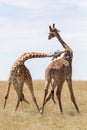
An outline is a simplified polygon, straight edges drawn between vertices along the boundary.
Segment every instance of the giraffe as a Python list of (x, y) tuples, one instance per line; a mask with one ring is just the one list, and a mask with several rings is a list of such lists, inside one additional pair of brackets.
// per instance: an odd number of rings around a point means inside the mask
[[(44, 107), (47, 102), (52, 98), (55, 104), (54, 95), (54, 90), (56, 87), (57, 85), (57, 89), (56, 93), (57, 99), (59, 104), (60, 112), (63, 113), (63, 110), (61, 102), (61, 93), (63, 86), (63, 85), (65, 81), (67, 82), (71, 97), (71, 99), (78, 113), (79, 112), (80, 112), (76, 102), (75, 99), (75, 98), (72, 86), (72, 64), (73, 52), (72, 50), (66, 42), (64, 42), (64, 41), (61, 37), (59, 33), (60, 32), (59, 30), (55, 28), (55, 24), (53, 24), (53, 27), (49, 26), (49, 30), (50, 30), (48, 38), (49, 40), (53, 38), (54, 37), (56, 37), (60, 42), (64, 48), (65, 50), (65, 52), (62, 58), (56, 60), (51, 63), (50, 64), (47, 68), (45, 72), (45, 92), (43, 102), (42, 109), (41, 107), (40, 112), (42, 115), (44, 111)], [(52, 89), (49, 95), (48, 96), (47, 98), (48, 91), (50, 84), (52, 85)], [(52, 84), (52, 80), (53, 78), (53, 82)]]
[(57, 58), (55, 57), (62, 55), (60, 54), (64, 53), (63, 51), (61, 52), (54, 52), (53, 54), (49, 53), (51, 54), (39, 53), (35, 52), (25, 53), (18, 58), (14, 63), (10, 71), (10, 74), (8, 80), (8, 88), (6, 96), (5, 95), (4, 108), (5, 108), (9, 94), (11, 84), (13, 84), (15, 90), (17, 94), (18, 100), (17, 99), (17, 104), (15, 110), (15, 111), (17, 110), (20, 103), (22, 104), (22, 100), (23, 101), (29, 104), (29, 103), (25, 97), (23, 93), (23, 89), (24, 83), (26, 83), (31, 93), (32, 97), (33, 100), (39, 112), (39, 106), (38, 106), (34, 92), (33, 86), (32, 79), (29, 69), (24, 65), (26, 64), (24, 64), (26, 60), (33, 58), (39, 58), (43, 57), (42, 58), (46, 57), (50, 57)]

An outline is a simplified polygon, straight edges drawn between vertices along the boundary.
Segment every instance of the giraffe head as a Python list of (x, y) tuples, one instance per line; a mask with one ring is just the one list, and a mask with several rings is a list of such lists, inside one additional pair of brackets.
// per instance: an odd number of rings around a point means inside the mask
[(61, 31), (55, 28), (55, 24), (53, 24), (52, 28), (50, 25), (49, 28), (49, 34), (48, 38), (49, 40), (54, 37), (55, 37), (58, 32), (59, 32)]

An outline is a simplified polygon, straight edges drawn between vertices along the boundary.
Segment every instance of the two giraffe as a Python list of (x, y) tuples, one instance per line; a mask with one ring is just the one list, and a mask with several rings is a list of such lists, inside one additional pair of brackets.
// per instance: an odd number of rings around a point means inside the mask
[[(71, 96), (71, 98), (74, 104), (77, 111), (79, 112), (79, 109), (76, 103), (72, 87), (72, 60), (73, 54), (72, 50), (62, 39), (58, 32), (59, 32), (55, 27), (54, 23), (53, 25), (53, 29), (50, 25), (49, 27), (50, 31), (48, 38), (49, 39), (54, 38), (52, 37), (57, 37), (60, 42), (65, 49), (65, 51), (57, 52), (53, 54), (35, 53), (36, 52), (30, 53), (26, 53), (24, 54), (20, 57), (16, 61), (13, 65), (11, 69), (9, 78), (8, 83), (8, 88), (7, 93), (5, 97), (4, 108), (5, 108), (8, 96), (9, 96), (9, 92), (11, 84), (12, 83), (14, 87), (18, 97), (17, 105), (15, 110), (17, 110), (20, 103), (21, 102), (23, 101), (29, 104), (29, 103), (25, 97), (23, 93), (23, 89), (24, 83), (26, 83), (31, 93), (32, 97), (33, 100), (39, 112), (39, 109), (41, 114), (44, 112), (44, 107), (47, 102), (52, 98), (55, 104), (54, 95), (54, 90), (57, 85), (57, 91), (56, 93), (60, 108), (61, 113), (63, 113), (63, 111), (61, 101), (61, 93), (63, 85), (64, 82), (67, 81)], [(47, 67), (45, 75), (45, 81), (46, 79), (45, 86), (45, 93), (43, 103), (41, 110), (40, 110), (38, 105), (36, 99), (34, 92), (33, 86), (32, 79), (30, 72), (26, 66), (24, 64), (25, 61), (31, 58), (49, 57), (53, 57), (53, 59), (61, 55), (63, 52), (64, 54), (64, 56), (60, 59), (54, 61)], [(47, 96), (50, 83), (52, 85), (52, 89), (51, 93)], [(53, 82), (52, 84), (52, 80), (53, 78)]]

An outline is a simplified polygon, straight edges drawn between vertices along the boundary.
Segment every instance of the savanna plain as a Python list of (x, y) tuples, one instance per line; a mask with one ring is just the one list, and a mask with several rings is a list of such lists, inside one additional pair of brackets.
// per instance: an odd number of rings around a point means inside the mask
[[(24, 94), (25, 96), (28, 100), (30, 104), (23, 103), (23, 112), (21, 108), (21, 103), (17, 111), (15, 113), (15, 108), (17, 100), (17, 95), (12, 85), (11, 88), (7, 103), (6, 107), (3, 111), (4, 98), (7, 91), (7, 82), (5, 81), (0, 81), (0, 130), (87, 130), (87, 81), (73, 81), (73, 88), (77, 104), (78, 104), (80, 110), (80, 114), (78, 114), (72, 102), (71, 101), (69, 92), (66, 82), (63, 86), (62, 94), (61, 97), (64, 114), (60, 114), (59, 107), (56, 96), (56, 94), (55, 95), (56, 104), (54, 105), (51, 99), (45, 106), (44, 114), (42, 115), (39, 114), (33, 102), (30, 92), (27, 87), (25, 83), (24, 88)], [(37, 100), (39, 107), (43, 106), (42, 105), (43, 98), (44, 94), (44, 87), (45, 81), (39, 80), (37, 81), (33, 81), (34, 89)], [(54, 92), (56, 93), (56, 91)], [(49, 91), (50, 93), (50, 90)]]

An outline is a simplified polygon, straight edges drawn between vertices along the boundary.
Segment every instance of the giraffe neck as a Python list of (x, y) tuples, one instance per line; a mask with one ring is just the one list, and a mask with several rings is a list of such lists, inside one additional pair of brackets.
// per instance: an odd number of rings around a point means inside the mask
[(25, 53), (18, 58), (14, 64), (17, 65), (25, 64), (24, 63), (25, 61), (32, 58), (41, 58), (48, 57), (52, 57), (52, 55), (43, 53), (31, 52), (29, 53)]
[(67, 42), (64, 42), (59, 33), (56, 33), (56, 36), (57, 38), (65, 49), (66, 50), (68, 51), (64, 54), (64, 58), (69, 61), (70, 64), (72, 64), (73, 52), (71, 48), (65, 43)]
[(65, 43), (67, 42), (64, 42), (62, 38), (58, 32), (56, 35), (57, 38), (65, 49), (67, 50), (71, 50), (71, 48)]

